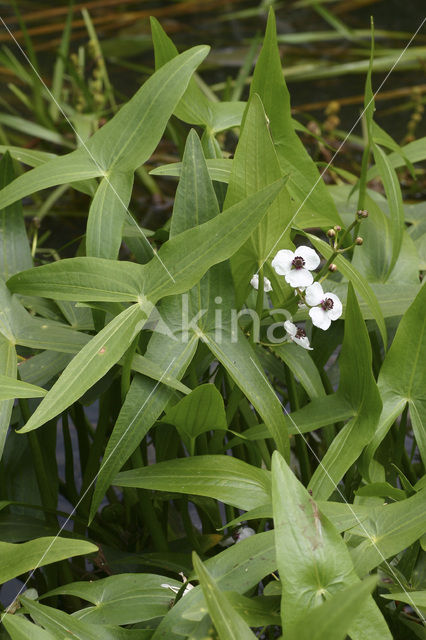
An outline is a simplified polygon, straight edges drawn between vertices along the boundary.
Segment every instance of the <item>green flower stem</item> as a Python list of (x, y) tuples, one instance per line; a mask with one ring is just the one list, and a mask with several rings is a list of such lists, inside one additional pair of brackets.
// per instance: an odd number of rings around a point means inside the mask
[[(298, 437), (296, 434), (295, 439), (295, 443), (296, 451), (300, 466), (301, 476), (302, 482), (307, 486), (310, 480), (312, 473), (306, 442), (302, 436)], [(299, 407), (299, 402), (294, 376), (289, 367), (285, 364), (285, 375), (291, 410), (296, 411)]]
[[(325, 442), (326, 450), (330, 447), (332, 442), (336, 435), (336, 428), (335, 424), (331, 424), (323, 427), (321, 431)], [(329, 379), (327, 374), (324, 369), (321, 369), (320, 376), (327, 394), (330, 395), (334, 393), (333, 387)]]
[(78, 494), (75, 482), (74, 469), (74, 464), (72, 443), (69, 426), (68, 413), (66, 410), (62, 415), (62, 429), (64, 442), (65, 460), (65, 483), (68, 493), (67, 497), (71, 504), (77, 504), (78, 500)]
[[(57, 526), (57, 519), (52, 513), (56, 506), (55, 500), (46, 470), (46, 466), (43, 457), (37, 433), (31, 430), (28, 434), (28, 438), (32, 454), (32, 459), (36, 475), (39, 490), (43, 507), (50, 510), (45, 513), (46, 521), (54, 526)], [(28, 405), (27, 399), (19, 399), (18, 401), (23, 418), (26, 423), (29, 419), (31, 414)]]
[(263, 266), (260, 266), (258, 273), (258, 286), (256, 306), (256, 312), (258, 316), (260, 321), (262, 316), (264, 303), (264, 279)]
[[(150, 498), (148, 497), (147, 492), (141, 489), (136, 490), (139, 501), (140, 512), (150, 533), (153, 545), (158, 552), (168, 552), (168, 543), (154, 507)], [(142, 456), (138, 447), (131, 457), (131, 462), (134, 469), (143, 466)]]
[[(83, 472), (83, 479), (81, 491), (81, 496), (85, 493), (87, 489), (93, 481), (99, 469), (99, 461), (104, 448), (108, 430), (110, 426), (110, 416), (113, 410), (112, 403), (112, 393), (105, 393), (100, 400), (100, 408), (98, 421), (92, 444), (91, 445), (86, 465)], [(86, 517), (88, 517), (90, 508), (90, 503), (93, 493), (93, 485), (85, 496), (79, 507), (79, 511)]]
[(185, 495), (179, 502), (179, 508), (182, 518), (182, 520), (187, 537), (192, 547), (198, 554), (202, 554), (202, 550), (200, 544), (199, 536), (192, 523), (191, 518), (189, 512), (189, 504), (188, 499)]
[(92, 430), (92, 427), (86, 416), (83, 406), (77, 400), (71, 408), (70, 413), (77, 432), (80, 465), (82, 474), (84, 474), (88, 461), (91, 444), (89, 436)]
[(323, 266), (319, 272), (315, 275), (315, 281), (323, 281), (327, 277), (328, 273), (328, 268), (334, 261), (339, 254), (350, 249), (356, 245), (352, 245), (349, 247), (341, 248), (344, 241), (353, 228), (355, 228), (361, 222), (356, 218), (349, 226), (338, 241), (336, 245), (333, 253)]

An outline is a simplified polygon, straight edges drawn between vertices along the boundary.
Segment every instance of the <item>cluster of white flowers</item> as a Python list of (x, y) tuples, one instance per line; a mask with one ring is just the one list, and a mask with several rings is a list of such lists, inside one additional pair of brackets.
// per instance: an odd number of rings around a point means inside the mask
[[(295, 289), (295, 294), (301, 298), (299, 305), (309, 307), (309, 315), (314, 325), (323, 330), (327, 330), (330, 326), (332, 321), (337, 320), (342, 314), (342, 303), (336, 295), (330, 292), (324, 292), (320, 283), (315, 281), (312, 272), (320, 265), (320, 257), (312, 248), (305, 246), (299, 246), (294, 252), (280, 249), (272, 261), (272, 266), (278, 275), (282, 275), (288, 284)], [(297, 326), (289, 321), (285, 321), (284, 327), (290, 340), (306, 349), (312, 350), (304, 329)], [(259, 284), (259, 278), (256, 273), (251, 280), (251, 284), (257, 291)], [(268, 292), (272, 290), (271, 282), (264, 277), (264, 291)]]
[[(290, 286), (296, 289), (295, 293), (299, 293), (302, 299), (302, 303), (310, 307), (309, 314), (313, 324), (323, 330), (327, 330), (330, 326), (331, 322), (338, 319), (342, 313), (342, 304), (338, 297), (330, 292), (324, 292), (320, 282), (315, 282), (311, 272), (319, 266), (320, 262), (319, 256), (312, 248), (305, 246), (299, 246), (295, 252), (288, 250), (279, 250), (272, 262), (272, 266), (278, 275), (283, 275)], [(304, 330), (298, 327), (288, 320), (283, 324), (290, 339), (306, 349), (311, 349), (308, 339)]]

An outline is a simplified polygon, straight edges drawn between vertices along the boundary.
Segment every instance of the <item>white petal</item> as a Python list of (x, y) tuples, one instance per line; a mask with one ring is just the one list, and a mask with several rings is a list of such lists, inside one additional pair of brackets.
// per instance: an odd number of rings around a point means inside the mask
[(297, 326), (290, 321), (288, 320), (284, 322), (284, 327), (287, 333), (292, 337), (296, 335), (297, 331)]
[(258, 290), (259, 277), (258, 274), (254, 274), (251, 280), (250, 281), (251, 286), (256, 290)]
[(309, 314), (311, 318), (314, 325), (326, 331), (330, 326), (331, 322), (331, 318), (329, 316), (328, 312), (324, 311), (321, 307), (314, 307), (309, 310)]
[(264, 292), (268, 292), (272, 291), (272, 286), (270, 280), (266, 277), (264, 277)]
[(292, 287), (296, 288), (303, 287), (311, 285), (313, 281), (313, 277), (310, 271), (304, 268), (299, 269), (293, 269), (289, 272), (285, 274), (285, 279)]
[(188, 583), (182, 595), (182, 597), (188, 594), (194, 587), (195, 586), (189, 583)]
[(310, 347), (310, 343), (308, 337), (307, 336), (300, 338), (294, 337), (293, 340), (295, 343), (308, 350), (312, 350), (314, 349)]
[(271, 264), (275, 271), (280, 275), (284, 275), (290, 271), (292, 267), (292, 262), (294, 258), (294, 252), (287, 250), (278, 251)]
[(220, 541), (219, 540), (219, 545), (223, 547), (228, 547), (236, 543), (235, 542), (234, 537), (230, 536), (226, 538)]
[(251, 536), (255, 535), (255, 532), (252, 528), (248, 527), (242, 527), (238, 530), (238, 534), (236, 542), (239, 542)]
[(172, 586), (174, 585), (164, 584), (159, 585), (164, 588), (168, 588), (169, 589), (175, 593), (178, 593), (180, 589), (180, 587)]
[(316, 252), (312, 248), (305, 246), (301, 246), (296, 248), (294, 255), (299, 256), (303, 258), (305, 262), (305, 268), (309, 270), (314, 270), (319, 266), (320, 262), (320, 258)]
[(328, 292), (324, 294), (324, 299), (329, 298), (333, 301), (333, 308), (328, 311), (328, 314), (331, 320), (337, 320), (342, 314), (342, 304), (340, 300), (337, 295), (332, 293)]
[(324, 293), (321, 284), (318, 282), (314, 282), (312, 285), (307, 287), (305, 294), (305, 300), (308, 305), (313, 307), (321, 303), (324, 298)]

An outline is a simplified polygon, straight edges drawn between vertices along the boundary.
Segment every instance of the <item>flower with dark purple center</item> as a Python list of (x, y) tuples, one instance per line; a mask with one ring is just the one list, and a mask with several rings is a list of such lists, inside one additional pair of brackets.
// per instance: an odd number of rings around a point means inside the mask
[(309, 340), (304, 329), (294, 324), (290, 321), (284, 322), (284, 327), (290, 340), (308, 350), (313, 350), (310, 346)]
[(280, 250), (276, 255), (272, 261), (272, 266), (279, 275), (283, 275), (290, 286), (296, 288), (305, 287), (313, 283), (313, 277), (311, 271), (315, 269), (319, 266), (320, 260), (319, 256), (312, 248), (305, 246), (299, 246), (294, 252), (287, 250)]
[(308, 311), (314, 325), (324, 330), (328, 329), (330, 327), (331, 321), (337, 320), (342, 314), (342, 304), (339, 298), (334, 294), (330, 292), (324, 293), (322, 286), (319, 282), (316, 282), (306, 288), (305, 295), (305, 302), (312, 308)]

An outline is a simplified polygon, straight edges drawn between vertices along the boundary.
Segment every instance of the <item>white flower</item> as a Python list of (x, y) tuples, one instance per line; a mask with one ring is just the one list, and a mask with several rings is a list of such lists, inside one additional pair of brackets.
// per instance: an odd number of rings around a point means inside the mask
[[(254, 274), (250, 282), (250, 283), (256, 291), (257, 289), (258, 291), (259, 282), (259, 278), (258, 274)], [(272, 291), (272, 288), (270, 280), (268, 278), (264, 277), (264, 292), (268, 292)]]
[(233, 535), (234, 538), (236, 543), (237, 543), (253, 535), (255, 535), (255, 531), (251, 528), (246, 526), (242, 526), (244, 527), (239, 528)]
[(272, 262), (272, 266), (279, 275), (284, 275), (286, 280), (292, 287), (296, 288), (305, 287), (311, 285), (313, 281), (313, 277), (311, 271), (317, 268), (320, 262), (320, 258), (314, 250), (306, 246), (300, 246), (293, 252), (289, 250), (279, 250)]
[(243, 526), (238, 529), (234, 531), (232, 535), (225, 539), (220, 542), (220, 546), (229, 546), (237, 543), (253, 535), (255, 535), (255, 531), (251, 528), (246, 526)]
[(290, 339), (297, 344), (304, 348), (308, 350), (314, 350), (310, 346), (309, 340), (303, 328), (298, 327), (290, 321), (284, 322), (284, 327)]
[(342, 304), (340, 300), (335, 294), (328, 292), (324, 293), (322, 286), (317, 281), (310, 286), (307, 287), (305, 294), (305, 301), (312, 308), (308, 311), (314, 325), (326, 331), (330, 327), (331, 321), (337, 320), (342, 314)]
[[(180, 591), (181, 587), (179, 587), (165, 583), (164, 583), (160, 585), (161, 587), (170, 589), (173, 592), (177, 594)], [(182, 595), (182, 597), (188, 594), (194, 587), (195, 586), (187, 582), (187, 584)], [(185, 583), (186, 579), (183, 573), (178, 574), (182, 577), (183, 583)]]

